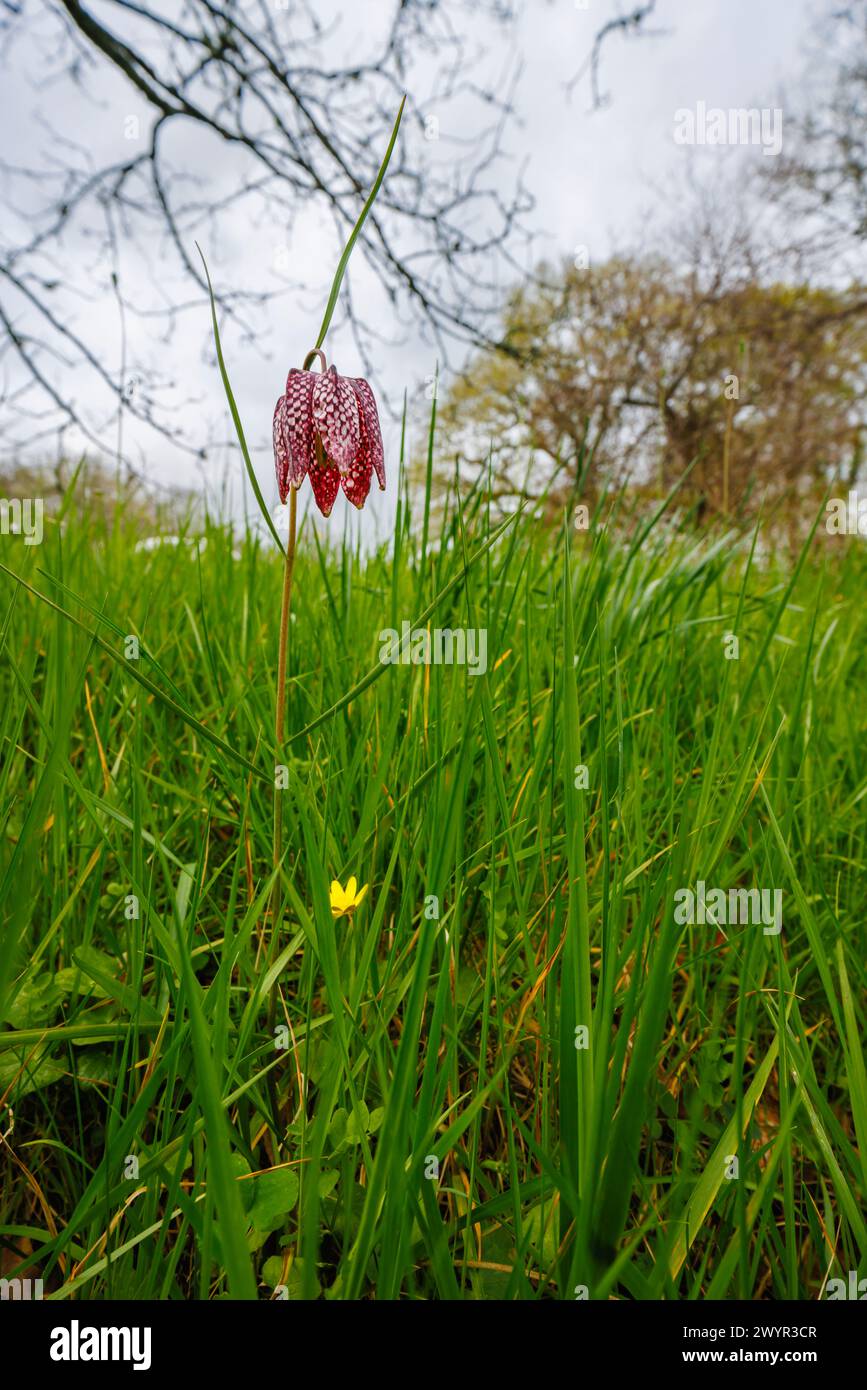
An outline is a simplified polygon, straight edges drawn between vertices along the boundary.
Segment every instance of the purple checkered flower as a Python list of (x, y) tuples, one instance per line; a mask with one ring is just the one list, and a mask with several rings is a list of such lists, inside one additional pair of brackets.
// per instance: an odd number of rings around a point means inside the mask
[(383, 445), (375, 398), (366, 380), (340, 376), (333, 365), (326, 370), (324, 354), (318, 352), (323, 369), (320, 373), (292, 368), (287, 377), (285, 392), (277, 402), (273, 424), (274, 453), (280, 500), (285, 504), (291, 487), (297, 489), (308, 474), (316, 503), (323, 515), (329, 516), (340, 485), (349, 501), (360, 509), (368, 496), (373, 471), (382, 491), (385, 487)]

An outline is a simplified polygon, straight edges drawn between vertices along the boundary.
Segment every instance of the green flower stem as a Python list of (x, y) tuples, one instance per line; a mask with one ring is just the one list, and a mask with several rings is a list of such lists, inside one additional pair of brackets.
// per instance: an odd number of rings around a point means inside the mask
[[(289, 529), (286, 549), (279, 637), (277, 686), (275, 717), (275, 756), (278, 763), (283, 761), (288, 633), (291, 608), (291, 598), (296, 549), (297, 489), (292, 485), (289, 496)], [(282, 800), (275, 775), (272, 868), (277, 871), (281, 861), (282, 841)], [(280, 881), (278, 872), (272, 889), (271, 902), (272, 942), (276, 942), (280, 901)], [(323, 373), (327, 368), (326, 355), (318, 348), (307, 353), (302, 369), (309, 370), (315, 357), (320, 359), (320, 369)], [(269, 1026), (273, 1026), (274, 998), (273, 993), (269, 1011)]]
[[(296, 548), (297, 502), (297, 488), (289, 487), (289, 527), (285, 558), (279, 637), (277, 687), (275, 713), (275, 763), (283, 763), (288, 635)], [(283, 819), (282, 788), (278, 787), (275, 770), (274, 789), (272, 867), (275, 874), (270, 903), (271, 933), (269, 958), (273, 958), (279, 936), (281, 899), (280, 865), (282, 856)], [(271, 990), (268, 1008), (268, 1032), (273, 1033), (276, 1014), (277, 982)], [(304, 359), (304, 370), (309, 370), (315, 358), (319, 357), (321, 372), (328, 368), (323, 351), (314, 348)], [(276, 1118), (277, 1108), (276, 1085), (272, 1074), (269, 1078), (269, 1089)]]
[[(277, 686), (275, 718), (275, 763), (283, 762), (288, 634), (296, 546), (297, 490), (292, 486), (289, 499), (289, 530), (285, 558), (279, 637)], [(283, 825), (282, 788), (278, 787), (275, 768), (274, 789), (272, 864), (275, 874), (270, 903), (271, 929), (271, 956), (278, 940), (280, 909), (282, 896), (279, 870), (282, 854), (282, 835)], [(273, 1033), (277, 994), (276, 985), (271, 992), (268, 1011), (268, 1031)]]
[[(282, 760), (285, 717), (286, 674), (289, 620), (291, 609), (291, 598), (296, 546), (297, 492), (293, 486), (290, 490), (289, 509), (289, 530), (285, 560), (279, 638), (277, 687), (275, 721), (275, 745), (278, 761)], [(273, 864), (275, 868), (279, 865), (281, 854), (282, 828), (282, 800), (275, 784), (274, 801), (274, 823)], [(279, 899), (279, 883), (274, 883), (275, 896)]]

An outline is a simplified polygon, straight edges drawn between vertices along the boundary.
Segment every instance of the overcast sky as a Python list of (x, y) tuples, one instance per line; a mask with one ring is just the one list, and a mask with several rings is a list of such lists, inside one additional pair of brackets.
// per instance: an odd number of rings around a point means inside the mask
[[(674, 141), (675, 112), (682, 107), (776, 107), (783, 87), (794, 90), (806, 64), (810, 24), (834, 5), (825, 0), (659, 0), (653, 26), (661, 35), (637, 41), (614, 34), (602, 53), (601, 84), (611, 101), (601, 110), (590, 112), (590, 88), (586, 80), (568, 96), (567, 85), (586, 58), (600, 23), (626, 8), (604, 0), (525, 0), (512, 27), (483, 25), (487, 61), (492, 74), (520, 65), (515, 120), (505, 142), (514, 164), (501, 163), (498, 175), (505, 189), (524, 160), (526, 182), (536, 201), (528, 221), (536, 236), (536, 256), (571, 253), (583, 243), (597, 261), (618, 241), (636, 241), (648, 212), (660, 212), (690, 152)], [(317, 216), (301, 216), (292, 228), (287, 248), (294, 274), (307, 282), (309, 291), (284, 295), (268, 316), (256, 345), (242, 342), (227, 325), (224, 346), (239, 405), (267, 500), (277, 503), (269, 441), (272, 409), (289, 366), (298, 364), (315, 336), (333, 267), (333, 242)], [(119, 81), (41, 88), (42, 59), (23, 25), (2, 84), (0, 111), (12, 162), (25, 166), (45, 147), (43, 114), (98, 157), (121, 138), (121, 122), (141, 109)], [(159, 340), (154, 319), (127, 318), (127, 360), (157, 367), (177, 384), (177, 401), (194, 394), (196, 405), (184, 406), (178, 420), (188, 435), (230, 437), (219, 377), (210, 362), (210, 326), (205, 308), (183, 315), (171, 340)], [(235, 480), (240, 463), (237, 450), (214, 450), (206, 470), (144, 427), (126, 421), (124, 443), (143, 473), (158, 482), (182, 482), (217, 495), (226, 466)], [(230, 208), (221, 223), (218, 245), (207, 248), (213, 276), (222, 284), (251, 284), (287, 240), (278, 227), (251, 227)], [(377, 376), (393, 403), (416, 392), (434, 369), (434, 349), (418, 334), (396, 347), (377, 346)], [(330, 8), (346, 14), (334, 43), (344, 51), (372, 51), (394, 12), (394, 0), (334, 1)], [(189, 299), (189, 289), (162, 281), (159, 258), (121, 246), (121, 283), (140, 306), (175, 293)], [(117, 303), (111, 294), (81, 304), (79, 312), (95, 353), (115, 373), (121, 345)], [(63, 246), (63, 272), (72, 293), (87, 294), (95, 274), (92, 245), (81, 235)], [(110, 440), (114, 436), (109, 407), (89, 398), (86, 378), (56, 364), (57, 389), (73, 393)], [(354, 304), (375, 316), (380, 333), (389, 336), (380, 295), (358, 261), (350, 272)], [(350, 334), (344, 331), (330, 337), (330, 355), (347, 375), (361, 371)], [(385, 528), (394, 508), (394, 488), (383, 497), (374, 491), (366, 524)], [(230, 160), (214, 147), (214, 188), (234, 177)], [(4, 207), (2, 238), (6, 246), (23, 232), (21, 219)], [(16, 383), (11, 354), (3, 353), (0, 384), (4, 398)], [(395, 478), (395, 429), (385, 426), (391, 478)], [(28, 25), (41, 22), (32, 0), (24, 7)], [(349, 510), (341, 497), (334, 518)]]

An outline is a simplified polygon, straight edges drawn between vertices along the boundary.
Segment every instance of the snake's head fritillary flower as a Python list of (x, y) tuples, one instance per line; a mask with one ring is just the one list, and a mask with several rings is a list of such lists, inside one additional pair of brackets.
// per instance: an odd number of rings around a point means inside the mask
[(277, 402), (273, 424), (275, 463), (281, 502), (286, 503), (290, 488), (298, 488), (308, 474), (316, 503), (323, 515), (329, 516), (340, 485), (349, 501), (360, 509), (368, 496), (373, 471), (383, 491), (385, 487), (383, 444), (375, 399), (370, 385), (364, 379), (340, 376), (333, 365), (325, 371), (325, 357), (318, 351), (324, 370), (317, 372), (292, 368), (287, 377), (285, 392)]
[(351, 916), (362, 901), (367, 891), (368, 885), (364, 885), (358, 892), (356, 879), (353, 875), (348, 881), (345, 891), (337, 880), (332, 881), (330, 892), (330, 903), (333, 917)]

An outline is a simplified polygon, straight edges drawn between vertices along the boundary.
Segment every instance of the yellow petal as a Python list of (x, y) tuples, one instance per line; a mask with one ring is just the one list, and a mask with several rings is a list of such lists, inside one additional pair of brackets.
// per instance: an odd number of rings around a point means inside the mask
[(360, 891), (357, 895), (354, 900), (354, 906), (357, 907), (363, 899), (368, 889), (368, 885), (364, 885)]
[(331, 884), (330, 899), (332, 907), (339, 905), (344, 906), (347, 900), (343, 889), (337, 880), (333, 880)]
[(346, 890), (346, 902), (352, 902), (355, 897), (357, 886), (357, 880), (353, 875), (348, 882)]

